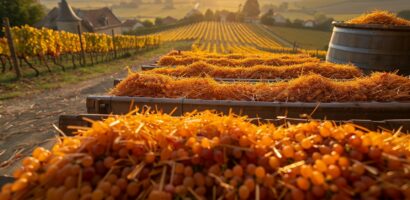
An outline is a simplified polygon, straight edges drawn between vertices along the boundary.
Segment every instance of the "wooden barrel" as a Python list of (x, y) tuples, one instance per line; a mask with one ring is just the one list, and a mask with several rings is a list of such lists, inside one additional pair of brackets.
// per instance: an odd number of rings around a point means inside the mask
[(332, 37), (330, 41), (326, 60), (330, 62), (343, 64), (352, 63), (367, 72), (376, 71), (399, 71), (400, 74), (409, 75), (410, 73), (410, 27), (404, 26), (363, 25), (348, 24), (340, 22), (333, 22), (334, 28)]

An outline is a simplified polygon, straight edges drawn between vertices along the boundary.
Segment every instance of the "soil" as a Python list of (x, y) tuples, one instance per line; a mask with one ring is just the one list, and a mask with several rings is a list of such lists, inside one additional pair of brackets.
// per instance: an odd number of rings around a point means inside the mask
[[(62, 88), (29, 95), (21, 98), (12, 99), (0, 102), (0, 175), (10, 175), (14, 168), (18, 167), (17, 161), (31, 152), (34, 147), (41, 146), (47, 148), (51, 147), (58, 133), (53, 126), (58, 124), (58, 116), (65, 114), (75, 114), (86, 113), (86, 97), (89, 95), (95, 95), (106, 94), (113, 86), (114, 79), (119, 78), (123, 78), (127, 73), (124, 69), (123, 71), (108, 75), (103, 76), (75, 84)], [(152, 58), (154, 59), (134, 64), (135, 66), (152, 63), (156, 58)]]

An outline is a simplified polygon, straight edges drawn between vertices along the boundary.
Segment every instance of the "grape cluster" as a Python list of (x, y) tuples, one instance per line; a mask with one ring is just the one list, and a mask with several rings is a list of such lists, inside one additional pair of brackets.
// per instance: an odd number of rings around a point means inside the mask
[(22, 167), (14, 172), (15, 182), (4, 186), (0, 194), (0, 200), (17, 199), (58, 199), (67, 200), (76, 199), (91, 200), (114, 199), (304, 199), (399, 199), (410, 198), (410, 136), (397, 132), (373, 132), (352, 124), (336, 125), (329, 121), (322, 122), (312, 121), (307, 123), (277, 127), (271, 124), (254, 125), (244, 117), (222, 116), (207, 111), (200, 113), (192, 113), (180, 118), (174, 118), (168, 115), (147, 113), (122, 116), (113, 116), (104, 121), (93, 122), (92, 128), (83, 128), (75, 137), (64, 137), (49, 151), (42, 148), (35, 149), (32, 156), (24, 159)]

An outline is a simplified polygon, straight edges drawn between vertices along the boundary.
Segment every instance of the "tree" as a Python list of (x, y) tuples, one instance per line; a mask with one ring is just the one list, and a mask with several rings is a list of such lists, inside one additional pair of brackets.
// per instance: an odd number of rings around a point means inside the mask
[(211, 9), (207, 9), (206, 13), (205, 11), (205, 17), (204, 15), (205, 19), (205, 20), (210, 21), (214, 20), (214, 16), (215, 16), (212, 10)]
[(273, 9), (270, 9), (268, 12), (263, 15), (262, 15), (261, 19), (261, 23), (267, 25), (273, 25), (275, 24), (275, 20), (273, 16), (274, 12), (273, 13)]
[(270, 10), (273, 10), (273, 12), (277, 12), (279, 10), (278, 6), (275, 5), (271, 3), (272, 4), (266, 4), (262, 5), (261, 11), (262, 13), (267, 12)]
[(314, 15), (314, 19), (317, 23), (321, 23), (327, 21), (329, 19), (325, 14), (317, 13)]
[(332, 18), (327, 18), (326, 20), (321, 22), (316, 25), (316, 29), (322, 30), (324, 31), (328, 31), (332, 30), (332, 22), (335, 20)]
[(410, 10), (402, 10), (404, 11), (400, 11), (398, 14), (398, 17), (404, 18), (405, 19), (410, 20)]
[(155, 25), (158, 26), (163, 24), (163, 22), (162, 18), (158, 17), (156, 18), (155, 19)]
[(247, 0), (243, 8), (243, 11), (242, 11), (245, 17), (258, 17), (260, 13), (260, 7), (258, 1), (259, 0)]
[(204, 19), (204, 15), (201, 13), (195, 13), (190, 16), (184, 18), (183, 20), (186, 22), (199, 22), (203, 20)]
[(215, 10), (214, 16), (214, 20), (217, 21), (221, 21), (221, 11), (217, 10), (216, 12)]
[(229, 12), (229, 14), (227, 16), (227, 21), (232, 22), (237, 21), (237, 15), (235, 13), (231, 12)]
[(235, 17), (235, 20), (234, 21), (240, 22), (244, 22), (245, 18), (245, 17), (243, 13), (239, 13), (235, 14), (236, 13), (231, 13), (228, 15), (228, 19), (231, 17), (229, 16)]
[(332, 23), (334, 19), (332, 18), (327, 17), (326, 15), (317, 13), (314, 18), (315, 21), (317, 25), (316, 24), (316, 29), (325, 30), (323, 31), (328, 31), (332, 29)]
[(9, 17), (11, 26), (18, 26), (27, 24), (32, 25), (41, 20), (45, 15), (45, 7), (37, 2), (36, 0), (0, 0), (0, 18)]
[(152, 21), (148, 20), (145, 20), (141, 23), (145, 26), (143, 27), (153, 27), (154, 25)]
[(293, 26), (296, 27), (303, 27), (304, 20), (299, 19), (295, 19), (293, 22)]

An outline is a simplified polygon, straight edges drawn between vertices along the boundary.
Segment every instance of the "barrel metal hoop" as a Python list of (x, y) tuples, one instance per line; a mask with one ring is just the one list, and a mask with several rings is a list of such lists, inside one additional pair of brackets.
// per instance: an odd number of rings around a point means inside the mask
[(357, 34), (364, 35), (384, 36), (406, 36), (410, 37), (410, 31), (408, 32), (394, 32), (390, 31), (372, 30), (358, 29), (344, 28), (338, 27), (334, 27), (334, 32), (343, 33)]
[(401, 51), (390, 51), (386, 52), (385, 50), (369, 49), (359, 48), (343, 46), (342, 45), (330, 44), (329, 47), (332, 48), (339, 50), (350, 52), (359, 53), (370, 54), (383, 55), (402, 56), (409, 56), (410, 54), (410, 52), (404, 52), (404, 53)]
[(389, 25), (371, 24), (353, 24), (342, 22), (335, 21), (331, 23), (336, 27), (346, 28), (353, 29), (371, 30), (390, 31), (404, 31), (409, 32), (410, 30), (410, 26), (403, 26)]

